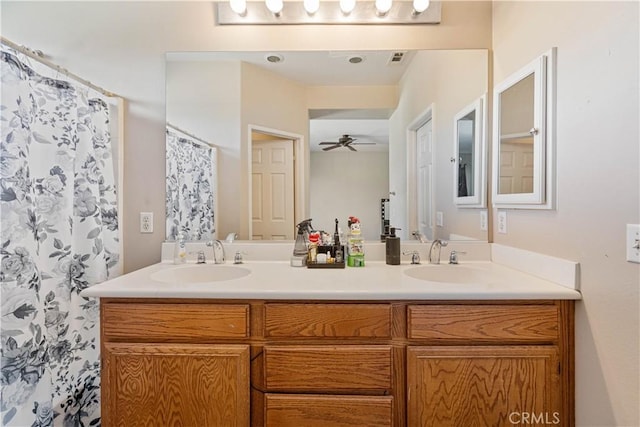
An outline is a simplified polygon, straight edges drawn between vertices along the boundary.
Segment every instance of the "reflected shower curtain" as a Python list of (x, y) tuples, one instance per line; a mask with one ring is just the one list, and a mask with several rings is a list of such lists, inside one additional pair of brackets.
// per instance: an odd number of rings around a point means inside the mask
[(183, 234), (186, 240), (211, 240), (214, 229), (215, 152), (215, 148), (167, 125), (166, 135), (166, 240), (176, 240), (179, 233)]
[(2, 95), (1, 100), (0, 190), (1, 328), (1, 424), (9, 426), (94, 426), (100, 424), (99, 304), (97, 300), (83, 298), (79, 294), (83, 289), (112, 277), (119, 261), (118, 220), (109, 126), (109, 108), (102, 96), (78, 84), (57, 79), (56, 72), (2, 45), (1, 56)]

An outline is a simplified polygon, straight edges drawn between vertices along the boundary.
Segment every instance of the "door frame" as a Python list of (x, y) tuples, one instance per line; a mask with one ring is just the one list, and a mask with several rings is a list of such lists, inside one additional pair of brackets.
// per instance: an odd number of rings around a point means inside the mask
[[(411, 240), (411, 234), (414, 230), (418, 230), (417, 181), (417, 169), (416, 165), (417, 145), (417, 130), (431, 120), (432, 132), (432, 160), (435, 160), (436, 148), (435, 140), (436, 130), (436, 123), (435, 104), (432, 103), (413, 120), (406, 126), (406, 139), (407, 143), (406, 150), (407, 154), (406, 158), (407, 174), (407, 222), (408, 226), (407, 237)], [(430, 181), (431, 189), (431, 196), (430, 207), (434, 218), (435, 213), (434, 209), (435, 197), (432, 177)]]
[(303, 219), (306, 203), (306, 186), (304, 186), (306, 173), (306, 164), (305, 160), (308, 156), (303, 135), (290, 132), (257, 125), (249, 124), (247, 138), (248, 149), (247, 154), (247, 170), (248, 206), (248, 240), (252, 240), (252, 230), (253, 226), (252, 221), (252, 150), (253, 146), (252, 133), (256, 132), (273, 136), (277, 138), (289, 139), (293, 141), (294, 156), (294, 224), (300, 223)]

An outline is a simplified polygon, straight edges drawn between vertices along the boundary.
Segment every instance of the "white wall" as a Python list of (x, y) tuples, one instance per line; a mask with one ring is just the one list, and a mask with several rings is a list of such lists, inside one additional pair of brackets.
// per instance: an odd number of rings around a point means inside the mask
[(636, 2), (497, 2), (493, 9), (494, 83), (499, 82), (552, 47), (558, 47), (557, 74), (557, 138), (558, 208), (554, 211), (508, 211), (508, 235), (494, 234), (495, 242), (573, 260), (580, 263), (583, 301), (576, 303), (576, 388), (577, 426), (640, 426), (639, 403), (639, 310), (640, 265), (625, 262), (625, 223), (640, 223), (639, 128), (639, 6)]
[(391, 197), (390, 208), (392, 222), (403, 229), (401, 236), (410, 236), (411, 231), (417, 229), (417, 225), (405, 215), (399, 214), (408, 212), (407, 175), (407, 127), (428, 108), (433, 105), (433, 132), (435, 179), (435, 201), (436, 209), (443, 212), (444, 227), (437, 229), (437, 238), (449, 239), (452, 233), (486, 241), (488, 237), (486, 232), (480, 230), (479, 209), (462, 209), (455, 207), (453, 200), (454, 190), (454, 167), (450, 160), (454, 153), (454, 117), (458, 112), (484, 94), (488, 87), (488, 52), (483, 50), (422, 51), (416, 54), (400, 83), (398, 107), (390, 119), (390, 190), (397, 194)]
[(313, 226), (317, 229), (322, 229), (332, 234), (334, 230), (334, 219), (338, 218), (342, 232), (348, 233), (347, 220), (350, 215), (360, 218), (363, 237), (367, 241), (379, 241), (381, 232), (380, 205), (380, 199), (388, 197), (389, 161), (387, 152), (368, 152), (362, 151), (354, 152), (343, 149), (331, 150), (333, 151), (311, 153), (311, 168), (313, 172), (310, 179), (310, 216), (313, 220)]
[[(446, 22), (440, 25), (412, 26), (269, 26), (255, 27), (215, 25), (213, 5), (207, 1), (108, 2), (2, 1), (0, 5), (2, 35), (19, 44), (42, 50), (50, 60), (95, 83), (125, 97), (128, 103), (126, 112), (124, 254), (125, 272), (160, 261), (160, 245), (164, 238), (164, 205), (165, 51), (256, 50), (288, 50), (423, 49), (488, 48), (491, 42), (490, 24), (491, 8), (488, 2), (449, 2), (442, 7)], [(154, 234), (139, 234), (138, 217), (140, 211), (154, 211)]]

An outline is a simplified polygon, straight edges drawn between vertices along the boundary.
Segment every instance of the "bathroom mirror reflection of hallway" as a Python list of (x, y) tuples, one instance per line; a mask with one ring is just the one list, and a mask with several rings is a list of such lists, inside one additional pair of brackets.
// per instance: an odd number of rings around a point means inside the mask
[[(484, 94), (488, 87), (488, 52), (484, 49), (454, 50), (308, 51), (170, 52), (166, 54), (166, 111), (167, 121), (213, 144), (218, 148), (216, 234), (223, 237), (236, 232), (239, 240), (294, 240), (295, 224), (310, 217), (314, 228), (332, 231), (337, 217), (344, 232), (348, 215), (360, 218), (366, 241), (379, 241), (382, 229), (381, 200), (389, 199), (386, 211), (392, 226), (401, 228), (400, 237), (407, 240), (417, 228), (415, 149), (408, 135), (410, 125), (432, 105), (434, 109), (434, 158), (428, 209), (434, 238), (488, 241), (487, 231), (481, 229), (480, 209), (462, 209), (454, 203), (453, 165), (450, 161), (453, 151), (453, 117), (463, 107)], [(293, 141), (293, 182), (282, 172), (253, 172), (256, 158), (266, 155), (264, 140), (253, 143), (252, 131)], [(264, 229), (266, 223), (283, 225), (282, 229)], [(439, 226), (433, 222), (437, 213), (444, 219)], [(270, 62), (266, 58), (275, 55), (282, 58), (279, 62)], [(354, 56), (363, 57), (362, 61), (350, 62)], [(402, 53), (400, 62), (390, 61)], [(293, 226), (288, 219), (293, 214)]]

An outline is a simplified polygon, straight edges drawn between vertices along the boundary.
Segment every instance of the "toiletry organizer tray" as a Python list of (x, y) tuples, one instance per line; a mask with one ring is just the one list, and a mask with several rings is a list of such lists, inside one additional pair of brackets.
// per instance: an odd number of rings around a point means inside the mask
[(346, 268), (345, 267), (345, 262), (335, 263), (337, 262), (331, 263), (317, 263), (307, 262), (307, 268), (326, 269)]

